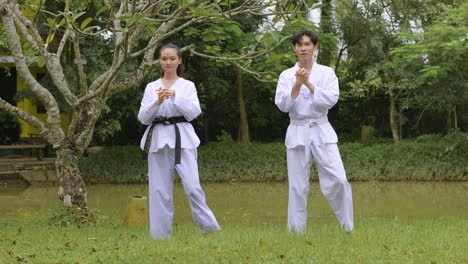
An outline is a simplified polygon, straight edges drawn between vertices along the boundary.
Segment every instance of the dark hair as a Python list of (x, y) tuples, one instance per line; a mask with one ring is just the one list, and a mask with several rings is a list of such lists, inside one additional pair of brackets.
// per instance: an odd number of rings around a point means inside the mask
[(303, 36), (307, 36), (310, 37), (311, 41), (315, 46), (318, 42), (318, 37), (316, 33), (311, 30), (303, 30), (298, 32), (297, 32), (293, 35), (292, 40), (292, 44), (293, 46), (299, 43), (300, 43), (301, 40)]
[[(177, 54), (178, 58), (181, 58), (181, 54), (180, 49), (179, 47), (172, 43), (169, 43), (162, 46), (159, 51), (159, 55), (161, 56), (162, 51), (167, 48), (175, 49)], [(183, 63), (182, 63), (178, 65), (176, 72), (179, 77), (182, 73), (183, 73), (185, 69)], [(165, 76), (164, 75), (164, 70), (161, 69), (161, 77)]]

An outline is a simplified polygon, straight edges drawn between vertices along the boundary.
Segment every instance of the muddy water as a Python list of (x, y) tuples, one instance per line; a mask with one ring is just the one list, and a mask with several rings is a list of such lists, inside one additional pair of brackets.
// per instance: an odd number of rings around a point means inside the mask
[[(359, 183), (352, 183), (355, 215), (355, 219), (386, 218), (417, 219), (426, 219), (455, 216), (468, 218), (468, 183), (414, 182), (373, 182)], [(231, 184), (202, 184), (207, 196), (207, 201), (221, 224), (225, 223), (242, 224), (285, 223), (287, 212), (287, 183), (235, 183)], [(19, 219), (25, 219), (45, 214), (58, 207), (59, 203), (57, 199), (57, 187), (27, 187), (10, 185), (0, 186), (0, 221), (9, 221)], [(124, 219), (128, 197), (132, 195), (138, 195), (147, 196), (147, 185), (89, 185), (89, 207), (99, 210), (101, 214), (113, 219)], [(334, 216), (328, 204), (321, 194), (317, 183), (312, 183), (309, 200), (308, 210), (311, 221), (334, 221)], [(181, 184), (175, 184), (174, 195), (175, 223), (192, 222), (189, 206)]]

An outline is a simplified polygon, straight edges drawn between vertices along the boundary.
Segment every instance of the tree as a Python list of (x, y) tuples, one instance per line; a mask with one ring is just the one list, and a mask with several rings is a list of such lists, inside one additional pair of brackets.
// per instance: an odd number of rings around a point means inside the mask
[[(247, 14), (232, 20), (218, 21), (218, 23), (211, 23), (202, 28), (191, 28), (183, 33), (191, 39), (200, 39), (203, 43), (205, 54), (196, 54), (210, 60), (217, 59), (215, 65), (207, 66), (212, 68), (214, 67), (218, 68), (222, 71), (227, 70), (228, 74), (224, 74), (223, 79), (227, 78), (231, 79), (236, 91), (238, 119), (239, 117), (238, 136), (239, 142), (248, 143), (250, 139), (244, 91), (243, 78), (243, 72), (246, 68), (241, 61), (227, 61), (219, 56), (229, 57), (229, 54), (234, 54), (243, 49), (247, 49), (255, 46), (256, 39), (254, 34), (257, 30), (258, 25), (262, 22), (263, 18), (258, 15), (247, 15)], [(210, 91), (213, 84), (205, 81), (200, 82), (207, 87), (206, 91)], [(219, 98), (214, 104), (220, 104)], [(222, 98), (227, 98), (228, 92)], [(225, 103), (229, 104), (228, 100)]]
[(318, 63), (332, 67), (333, 67), (332, 62), (336, 55), (337, 45), (335, 25), (335, 21), (333, 17), (333, 11), (334, 5), (332, 4), (332, 0), (324, 0), (322, 5), (320, 9), (321, 10), (320, 21), (320, 42), (319, 47), (320, 49), (323, 43), (325, 48), (319, 50)]
[[(339, 36), (341, 45), (337, 61), (337, 71), (346, 76), (342, 80), (344, 91), (344, 97), (359, 103), (355, 106), (364, 110), (359, 118), (361, 122), (370, 122), (364, 125), (375, 125), (376, 120), (388, 120), (387, 126), (389, 127), (394, 142), (398, 143), (401, 136), (401, 128), (404, 121), (403, 111), (411, 106), (407, 103), (419, 84), (413, 80), (414, 74), (408, 74), (400, 68), (394, 67), (391, 51), (404, 44), (404, 40), (400, 37), (402, 33), (412, 35), (416, 31), (421, 29), (423, 23), (431, 23), (427, 15), (435, 3), (419, 1), (387, 0), (378, 1), (360, 0), (345, 0), (341, 1), (335, 1), (338, 24), (341, 29)], [(387, 119), (380, 114), (385, 112), (387, 113)], [(373, 116), (366, 121), (369, 112)], [(382, 104), (382, 99), (387, 101)]]
[(468, 30), (468, 5), (466, 3), (458, 7), (448, 9), (429, 26), (419, 33), (414, 35), (404, 35), (403, 37), (407, 39), (407, 43), (397, 48), (391, 52), (394, 58), (392, 67), (396, 69), (405, 69), (405, 75), (412, 74), (414, 76), (413, 80), (419, 80), (418, 82), (424, 84), (423, 89), (419, 90), (416, 96), (423, 97), (420, 101), (425, 104), (424, 109), (428, 107), (439, 107), (445, 110), (447, 114), (446, 125), (447, 133), (453, 129), (458, 129), (456, 105), (462, 105), (467, 100), (464, 97), (468, 87), (466, 81), (467, 77), (467, 61), (468, 47), (466, 44), (466, 33)]
[[(47, 123), (42, 121), (1, 99), (0, 104), (1, 109), (24, 120), (39, 130), (44, 139), (52, 145), (57, 154), (56, 167), (59, 180), (59, 196), (65, 205), (80, 208), (87, 212), (87, 192), (77, 164), (90, 142), (97, 121), (107, 100), (116, 94), (139, 84), (158, 62), (155, 58), (156, 47), (169, 38), (192, 26), (229, 19), (244, 14), (276, 14), (276, 11), (264, 12), (274, 6), (280, 7), (288, 1), (243, 1), (238, 7), (231, 7), (230, 1), (159, 0), (155, 1), (136, 0), (104, 1), (101, 9), (94, 14), (90, 14), (84, 11), (78, 12), (80, 3), (65, 0), (63, 10), (55, 12), (47, 10), (34, 10), (48, 14), (46, 21), (48, 28), (48, 36), (41, 36), (40, 25), (30, 20), (22, 13), (16, 0), (0, 0), (0, 15), (11, 53), (14, 57), (18, 73), (25, 82), (28, 89), (45, 108), (47, 113)], [(23, 46), (25, 42), (31, 46), (36, 56), (38, 65), (45, 66), (51, 78), (53, 85), (60, 93), (70, 110), (72, 118), (66, 134), (60, 125), (60, 109), (58, 100), (51, 92), (52, 87), (46, 87), (35, 80), (28, 66)], [(109, 37), (110, 63), (101, 71), (87, 67), (82, 56), (82, 46), (91, 39), (104, 39)], [(67, 45), (71, 46), (76, 65), (75, 71), (78, 84), (75, 90), (66, 77), (64, 63), (66, 59), (64, 51)], [(253, 58), (268, 51), (258, 45), (237, 53), (239, 58)], [(122, 73), (122, 68), (131, 63), (135, 63), (137, 67), (131, 75)], [(181, 49), (185, 51), (190, 50), (192, 54), (196, 53), (196, 46), (188, 46)]]

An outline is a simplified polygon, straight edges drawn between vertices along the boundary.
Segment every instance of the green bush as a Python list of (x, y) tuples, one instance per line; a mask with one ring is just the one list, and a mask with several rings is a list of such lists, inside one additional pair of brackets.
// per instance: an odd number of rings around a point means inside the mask
[(198, 160), (201, 180), (212, 182), (241, 181), (281, 181), (287, 179), (286, 162), (286, 149), (283, 143), (274, 143), (262, 144), (258, 143), (242, 144), (233, 142), (231, 143), (210, 143), (199, 148)]
[(0, 112), (0, 144), (10, 144), (15, 143), (18, 141), (21, 130), (20, 124), (17, 119), (17, 118), (5, 112)]
[(345, 144), (340, 148), (347, 172), (349, 180), (385, 180), (394, 181), (403, 180), (426, 181), (464, 181), (468, 180), (468, 133), (455, 133), (444, 137), (436, 136), (425, 136), (411, 140), (403, 140), (399, 145), (389, 144), (379, 144), (365, 145), (358, 143), (351, 143)]
[(104, 148), (96, 154), (90, 154), (87, 158), (82, 158), (79, 162), (79, 167), (86, 182), (95, 183), (140, 183), (147, 182), (147, 161), (142, 159), (142, 151), (136, 146), (114, 146)]
[[(432, 135), (410, 140), (404, 140), (398, 145), (391, 143), (361, 143), (357, 142), (340, 144), (340, 150), (347, 174), (348, 179), (354, 181), (468, 181), (468, 133), (455, 133), (444, 137)], [(260, 143), (240, 144), (227, 139), (219, 142), (203, 145), (198, 150), (198, 162), (201, 182), (256, 181), (287, 181), (286, 154), (286, 149), (283, 143)], [(137, 146), (115, 146), (107, 148), (80, 161), (80, 168), (87, 182), (96, 183), (142, 183), (147, 182), (147, 161), (141, 158), (141, 152)], [(311, 179), (317, 181), (318, 177), (315, 167), (311, 171)]]

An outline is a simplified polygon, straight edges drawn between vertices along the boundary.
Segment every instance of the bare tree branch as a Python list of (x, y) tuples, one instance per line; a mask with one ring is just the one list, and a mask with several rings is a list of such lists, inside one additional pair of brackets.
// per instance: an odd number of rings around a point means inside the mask
[(59, 16), (57, 15), (59, 14), (56, 14), (47, 10), (43, 9), (42, 11), (41, 9), (41, 12), (52, 16), (55, 17)]
[(250, 74), (257, 80), (261, 82), (270, 83), (277, 83), (277, 80), (269, 80), (261, 79), (262, 75), (269, 73), (272, 73), (270, 72), (263, 72), (261, 73), (250, 70), (241, 65), (235, 61), (232, 61), (232, 63), (241, 69), (241, 70), (246, 72)]
[(67, 29), (64, 34), (61, 40), (58, 48), (56, 54), (57, 57), (61, 57), (64, 47), (66, 43), (71, 32), (69, 29)]
[(111, 82), (118, 72), (118, 71), (122, 65), (122, 63), (118, 64), (113, 64), (110, 69), (105, 72), (101, 75), (95, 80), (94, 80), (90, 86), (90, 88), (87, 93), (78, 100), (76, 106), (80, 106), (87, 102), (88, 101), (97, 97), (99, 97), (102, 95), (109, 89), (108, 84)]
[[(242, 5), (234, 9), (227, 11), (215, 16), (195, 17), (190, 16), (190, 13), (187, 13), (187, 17), (185, 17), (185, 9), (178, 9), (173, 12), (169, 17), (167, 22), (172, 21), (172, 25), (177, 20), (188, 18), (190, 18), (189, 20), (176, 28), (170, 31), (163, 35), (155, 34), (146, 47), (134, 53), (130, 54), (129, 58), (135, 58), (140, 56), (146, 52), (150, 49), (152, 49), (162, 40), (181, 31), (186, 28), (196, 23), (202, 22), (219, 17), (235, 16), (247, 12), (251, 9), (261, 11), (268, 7), (273, 6), (273, 4), (269, 3), (266, 4), (262, 1), (255, 1), (251, 6), (247, 6), (247, 0)], [(158, 30), (164, 27), (164, 22)], [(150, 18), (146, 18), (144, 19), (154, 20)]]
[(159, 1), (148, 1), (146, 5), (141, 10), (142, 13), (146, 13), (147, 11), (152, 12), (150, 11), (154, 9), (161, 10), (159, 9), (167, 3), (167, 0), (161, 0)]
[(152, 18), (149, 16), (145, 17), (144, 19), (147, 21), (159, 22), (161, 23), (169, 21), (173, 19), (184, 20), (193, 18), (193, 17), (189, 15), (185, 16), (184, 14), (180, 15), (178, 15), (179, 10), (185, 11), (184, 10), (183, 8), (180, 8), (174, 11), (169, 15), (163, 14), (159, 12), (162, 10), (159, 10), (153, 14), (151, 14), (151, 16), (162, 17), (163, 19)]
[[(90, 93), (80, 99), (78, 104), (82, 104), (88, 100), (105, 94), (110, 87), (108, 84), (112, 82), (118, 71), (121, 66), (126, 58), (122, 58), (122, 56), (120, 56), (118, 61), (114, 60), (111, 67), (107, 72), (103, 74), (103, 78), (99, 78), (94, 81), (91, 85), (92, 88)], [(145, 51), (145, 55), (137, 73), (133, 79), (133, 81), (128, 80), (127, 82), (120, 82), (120, 84), (115, 87), (113, 85), (108, 94), (115, 94), (118, 90), (123, 90), (129, 87), (137, 80), (141, 80), (149, 72), (148, 68), (155, 64), (151, 62), (154, 55), (154, 49), (146, 48)], [(177, 33), (172, 30), (168, 35), (167, 31), (176, 23), (176, 18), (161, 25), (158, 29), (158, 31), (155, 35), (150, 41), (147, 47), (151, 45), (152, 40), (155, 47), (160, 41), (168, 36)], [(120, 48), (119, 50), (115, 52), (121, 52)], [(116, 26), (119, 27), (120, 23)], [(115, 55), (114, 58), (118, 58)]]
[(118, 11), (112, 15), (113, 19), (112, 21), (114, 29), (116, 30), (112, 32), (115, 34), (115, 39), (116, 43), (114, 51), (114, 62), (117, 55), (120, 55), (120, 50), (123, 45), (123, 42), (125, 38), (122, 30), (121, 23), (122, 22), (119, 18), (122, 16), (125, 11), (124, 4), (122, 1)]
[(50, 92), (39, 84), (35, 78), (31, 74), (29, 70), (28, 66), (25, 61), (19, 38), (15, 29), (15, 25), (11, 16), (6, 15), (2, 17), (3, 25), (8, 36), (9, 44), (15, 59), (15, 64), (17, 69), (21, 74), (28, 88), (30, 88), (37, 96), (40, 101), (45, 105), (46, 109), (50, 109), (54, 108), (59, 109), (54, 97), (50, 93)]
[(85, 94), (87, 90), (88, 86), (87, 85), (87, 79), (86, 74), (84, 70), (83, 64), (83, 60), (81, 56), (80, 45), (79, 39), (77, 38), (75, 33), (72, 33), (73, 46), (76, 59), (76, 62), (78, 70), (79, 82), (81, 94)]
[(12, 15), (13, 19), (16, 23), (15, 24), (20, 28), (23, 35), (28, 41), (35, 51), (36, 50), (40, 55), (44, 56), (46, 52), (45, 48), (45, 44), (35, 28), (34, 28), (32, 24), (28, 19), (24, 17), (22, 13), (15, 8)]
[[(153, 66), (159, 64), (159, 60), (149, 61), (143, 61), (140, 65), (135, 74), (132, 75), (123, 80), (115, 81), (110, 85), (113, 87), (109, 92), (109, 96), (123, 91), (131, 87), (134, 87), (140, 83), (144, 78), (152, 69)], [(190, 49), (191, 45), (180, 48), (180, 52), (182, 53)]]
[(34, 116), (33, 116), (26, 112), (10, 104), (1, 98), (0, 99), (0, 109), (2, 109), (8, 113), (25, 121), (30, 124), (37, 129), (38, 129), (41, 134), (42, 135), (46, 137), (48, 134), (49, 130), (41, 120)]
[(418, 118), (413, 127), (415, 129), (417, 129), (419, 125), (419, 123), (422, 118), (425, 111), (431, 107), (435, 100), (431, 100), (428, 104), (425, 105), (424, 109), (423, 109), (418, 117)]
[(70, 10), (70, 0), (66, 0), (65, 2), (65, 6), (64, 11), (67, 12)]
[(13, 16), (14, 20), (21, 30), (21, 33), (27, 38), (29, 43), (33, 46), (38, 53), (45, 58), (46, 65), (54, 83), (60, 92), (63, 94), (69, 105), (73, 106), (77, 100), (75, 95), (72, 94), (70, 90), (62, 69), (59, 56), (53, 54), (48, 52), (45, 48), (45, 44), (40, 36), (38, 31), (32, 24), (21, 12), (17, 6), (13, 10)]
[[(134, 87), (140, 83), (148, 73), (152, 70), (152, 66), (159, 64), (159, 60), (155, 60), (150, 62), (143, 61), (145, 62), (141, 63), (135, 74), (132, 75), (123, 80), (118, 81), (114, 81), (111, 85), (113, 88), (109, 92), (109, 96), (113, 96), (112, 95), (123, 91), (131, 87)], [(192, 46), (185, 46), (180, 49), (181, 53), (182, 53), (188, 50)]]
[(158, 43), (162, 42), (161, 41), (169, 36), (173, 35), (178, 32), (192, 24), (196, 22), (197, 18), (192, 19), (192, 20), (187, 22), (173, 30), (172, 29), (169, 33), (169, 29), (173, 27), (176, 24), (177, 20), (176, 18), (182, 16), (183, 14), (182, 10), (179, 9), (173, 12), (175, 13), (174, 18), (174, 19), (171, 20), (163, 23), (161, 25), (158, 29), (156, 33), (150, 40), (147, 46), (144, 48), (140, 50), (129, 55), (129, 58), (136, 58), (142, 55), (151, 49), (154, 49)]
[(240, 56), (234, 57), (229, 57), (210, 55), (198, 52), (195, 50), (193, 45), (188, 47), (188, 51), (189, 50), (191, 54), (201, 57), (212, 59), (230, 61), (236, 61), (249, 59), (253, 59), (264, 55), (269, 53), (277, 48), (286, 38), (280, 40), (276, 45), (271, 48), (265, 50), (261, 52), (256, 52), (252, 50), (247, 53)]
[(107, 89), (109, 89), (108, 85), (113, 79), (115, 77), (123, 63), (127, 58), (123, 54), (123, 48), (125, 37), (121, 30), (120, 20), (118, 19), (123, 13), (125, 9), (123, 1), (121, 4), (118, 11), (111, 16), (114, 18), (112, 22), (114, 26), (119, 31), (114, 32), (115, 36), (116, 42), (114, 50), (114, 54), (112, 63), (109, 69), (92, 82), (89, 87), (88, 92), (77, 101), (77, 106), (84, 104), (84, 103), (105, 93)]
[[(38, 83), (29, 70), (28, 66), (25, 61), (18, 33), (17, 34), (16, 29), (12, 15), (7, 8), (6, 12), (0, 13), (1, 18), (3, 23), (4, 29), (8, 37), (9, 46), (15, 59), (16, 70), (19, 72), (27, 86), (45, 107), (47, 112), (47, 121), (48, 127), (52, 133), (49, 138), (49, 142), (53, 144), (55, 148), (60, 145), (64, 135), (62, 128), (61, 130), (60, 110), (56, 101), (52, 94)], [(36, 122), (35, 124), (39, 126), (42, 129)], [(25, 119), (29, 121), (31, 119)]]
[[(94, 114), (87, 114), (86, 125), (82, 126), (82, 129), (76, 130), (75, 139), (75, 145), (77, 150), (80, 154), (84, 153), (84, 152), (92, 139), (92, 133), (93, 135), (95, 125), (97, 120), (100, 116), (102, 109), (101, 105), (104, 103), (97, 100), (92, 100), (90, 103), (88, 100), (88, 104), (86, 108), (91, 108)], [(82, 110), (85, 112), (88, 110), (84, 109)]]
[(152, 61), (154, 62), (147, 63), (140, 65), (135, 74), (132, 75), (123, 80), (115, 81), (111, 84), (112, 88), (109, 92), (109, 96), (123, 91), (131, 87), (134, 87), (140, 83), (146, 76), (151, 70), (151, 66), (158, 64), (158, 61)]

